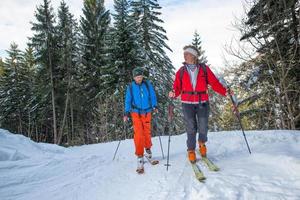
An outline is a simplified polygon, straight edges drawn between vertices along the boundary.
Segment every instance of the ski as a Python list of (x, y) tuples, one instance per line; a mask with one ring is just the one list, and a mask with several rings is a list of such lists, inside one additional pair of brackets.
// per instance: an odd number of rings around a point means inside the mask
[(192, 168), (194, 172), (196, 179), (201, 182), (205, 182), (204, 181), (206, 178), (200, 168), (196, 163), (191, 163)]
[(221, 169), (216, 165), (210, 160), (206, 157), (202, 157), (202, 160), (206, 165), (210, 171), (218, 171)]
[(148, 160), (151, 165), (155, 165), (159, 164), (159, 161), (151, 158), (149, 156), (145, 155), (146, 159)]

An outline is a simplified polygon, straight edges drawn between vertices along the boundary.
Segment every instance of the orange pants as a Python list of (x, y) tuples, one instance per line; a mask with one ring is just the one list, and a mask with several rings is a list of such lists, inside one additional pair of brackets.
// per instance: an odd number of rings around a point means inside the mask
[(135, 154), (138, 156), (143, 156), (144, 154), (144, 149), (147, 148), (151, 148), (152, 144), (151, 139), (151, 113), (144, 114), (132, 113), (131, 114), (132, 119), (133, 123), (134, 134), (135, 152)]

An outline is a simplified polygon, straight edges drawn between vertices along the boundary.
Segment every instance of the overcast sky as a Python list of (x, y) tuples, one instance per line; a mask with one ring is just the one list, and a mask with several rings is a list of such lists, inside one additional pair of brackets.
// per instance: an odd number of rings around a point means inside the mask
[[(223, 55), (228, 56), (224, 51), (224, 45), (229, 42), (234, 37), (239, 37), (237, 32), (233, 29), (232, 24), (236, 17), (241, 17), (243, 14), (242, 0), (157, 0), (162, 7), (162, 14), (161, 18), (166, 22), (162, 26), (166, 29), (169, 40), (167, 43), (174, 52), (167, 52), (176, 70), (180, 67), (183, 60), (182, 49), (185, 45), (191, 43), (195, 29), (200, 34), (203, 48), (210, 64), (217, 70), (222, 69), (224, 65), (223, 60)], [(34, 13), (37, 5), (41, 4), (44, 0), (0, 0), (0, 57), (6, 57), (5, 50), (9, 49), (11, 42), (16, 42), (23, 51), (28, 41), (28, 37), (32, 35), (31, 26), (30, 21), (34, 21)], [(78, 20), (83, 6), (83, 0), (65, 0), (71, 11)], [(105, 7), (113, 12), (113, 0), (105, 0)], [(51, 0), (51, 3), (56, 12), (59, 5), (60, 0)]]

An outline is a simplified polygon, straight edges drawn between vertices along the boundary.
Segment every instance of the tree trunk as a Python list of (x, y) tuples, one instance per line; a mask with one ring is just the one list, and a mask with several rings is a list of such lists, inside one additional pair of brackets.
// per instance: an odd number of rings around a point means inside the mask
[(28, 114), (28, 131), (27, 135), (30, 139), (31, 137), (31, 116), (29, 111)]
[(73, 103), (71, 98), (70, 100), (70, 104), (71, 118), (71, 140), (75, 139), (74, 138), (74, 118), (73, 107)]
[(55, 106), (56, 108), (55, 103), (55, 97), (54, 84), (52, 68), (51, 63), (51, 57), (49, 53), (50, 67), (50, 73), (51, 83), (52, 105), (53, 121), (53, 137), (54, 135), (53, 140), (54, 144), (58, 144), (57, 131), (56, 113)]
[(66, 99), (65, 104), (65, 106), (63, 119), (61, 125), (58, 137), (57, 144), (60, 144), (61, 142), (62, 137), (64, 128), (67, 115), (68, 106), (69, 96), (69, 92), (68, 90)]
[(35, 131), (36, 142), (40, 142), (38, 140), (38, 124), (36, 124)]

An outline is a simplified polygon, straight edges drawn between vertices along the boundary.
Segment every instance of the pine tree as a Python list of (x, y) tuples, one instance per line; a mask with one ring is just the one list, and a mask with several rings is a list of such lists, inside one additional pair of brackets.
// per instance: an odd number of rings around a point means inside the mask
[(30, 96), (31, 95), (30, 90), (29, 80), (30, 76), (29, 72), (24, 64), (22, 54), (18, 47), (15, 43), (12, 43), (9, 50), (7, 52), (9, 57), (5, 60), (4, 67), (4, 71), (3, 75), (0, 80), (1, 84), (0, 85), (0, 101), (1, 103), (0, 108), (1, 112), (0, 114), (2, 123), (4, 127), (12, 131), (20, 133), (26, 133), (26, 119), (29, 108), (28, 107)]
[(205, 56), (205, 52), (202, 48), (201, 42), (202, 44), (201, 38), (197, 31), (195, 31), (193, 40), (192, 41), (192, 45), (196, 47), (198, 49), (199, 53), (200, 53), (199, 58), (200, 63), (204, 63), (207, 64), (208, 60), (207, 62), (207, 57)]
[[(242, 23), (244, 32), (241, 40), (247, 41), (255, 47), (259, 56), (253, 60), (246, 64), (250, 72), (253, 67), (250, 63), (255, 63), (255, 68), (259, 67), (259, 74), (255, 77), (260, 84), (248, 84), (252, 86), (247, 88), (253, 93), (259, 89), (265, 91), (259, 94), (260, 98), (257, 100), (266, 100), (264, 107), (270, 112), (264, 117), (273, 116), (277, 116), (275, 120), (277, 122), (274, 128), (289, 129), (294, 129), (299, 128), (300, 121), (299, 106), (299, 93), (298, 86), (300, 82), (299, 70), (300, 60), (299, 34), (300, 30), (300, 25), (299, 21), (300, 17), (299, 12), (300, 3), (296, 0), (280, 1), (271, 0), (261, 1), (255, 1), (251, 8), (247, 14), (247, 18)], [(252, 75), (248, 73), (248, 81), (251, 82)], [(273, 99), (270, 103), (266, 101)]]
[(112, 104), (116, 106), (111, 106), (107, 109), (102, 109), (106, 111), (105, 120), (111, 121), (111, 130), (106, 129), (107, 135), (112, 131), (116, 136), (120, 136), (123, 132), (122, 130), (123, 128), (121, 119), (124, 113), (124, 105), (125, 93), (127, 84), (131, 82), (133, 76), (131, 75), (133, 68), (143, 65), (143, 61), (141, 55), (140, 47), (137, 41), (139, 36), (136, 31), (136, 23), (133, 17), (130, 15), (131, 9), (130, 5), (127, 0), (114, 0), (114, 6), (115, 14), (113, 14), (114, 21), (110, 36), (111, 38), (111, 44), (110, 53), (111, 63), (106, 71), (105, 81), (104, 82), (105, 86), (105, 90), (103, 90), (103, 94), (109, 97), (105, 99), (110, 106)]
[[(44, 117), (45, 123), (49, 123), (48, 118), (52, 119), (53, 137), (53, 142), (58, 143), (57, 126), (56, 101), (56, 81), (55, 81), (57, 69), (57, 60), (58, 56), (56, 55), (57, 51), (57, 42), (56, 31), (54, 25), (54, 16), (53, 9), (50, 5), (50, 3), (48, 0), (44, 0), (42, 5), (38, 6), (35, 13), (36, 21), (32, 23), (32, 31), (34, 31), (33, 37), (31, 39), (31, 44), (35, 52), (36, 57), (41, 66), (38, 71), (39, 75), (40, 89), (41, 93), (39, 94), (41, 102), (38, 104), (44, 108), (44, 113), (52, 113), (52, 117), (45, 115)], [(48, 105), (52, 105), (52, 108), (49, 108)]]
[(70, 110), (70, 105), (75, 98), (74, 82), (75, 82), (76, 71), (78, 63), (77, 58), (77, 50), (78, 52), (77, 41), (78, 36), (77, 31), (77, 25), (72, 14), (68, 11), (70, 10), (64, 1), (62, 1), (58, 10), (58, 23), (56, 27), (59, 48), (58, 49), (59, 53), (58, 78), (58, 89), (57, 102), (61, 104), (57, 105), (60, 114), (60, 128), (58, 136), (58, 143), (60, 143), (64, 135), (68, 136), (69, 132), (75, 128), (73, 127), (69, 130), (66, 126), (67, 122), (70, 117), (67, 113), (73, 113)]
[(80, 30), (81, 34), (80, 43), (80, 48), (82, 56), (80, 67), (80, 83), (82, 86), (82, 97), (80, 100), (83, 106), (81, 108), (82, 115), (86, 125), (86, 139), (89, 139), (90, 137), (89, 133), (92, 132), (93, 127), (93, 123), (99, 120), (98, 117), (101, 110), (98, 109), (98, 105), (100, 98), (101, 91), (105, 89), (102, 83), (105, 79), (105, 76), (108, 62), (106, 55), (108, 52), (106, 44), (107, 34), (108, 27), (110, 22), (109, 11), (106, 11), (104, 5), (104, 0), (85, 0), (84, 2), (83, 15), (80, 20)]
[(104, 0), (84, 0), (83, 16), (81, 17), (80, 24), (81, 37), (80, 39), (81, 43), (82, 59), (82, 72), (83, 74), (82, 81), (86, 82), (85, 89), (89, 93), (93, 99), (102, 87), (100, 79), (102, 74), (101, 72), (102, 68), (106, 65), (105, 60), (105, 55), (106, 51), (105, 40), (106, 33), (110, 21), (109, 16), (109, 11), (106, 11), (104, 5)]
[(38, 120), (37, 114), (34, 109), (34, 105), (36, 105), (36, 97), (35, 93), (36, 87), (35, 83), (36, 73), (37, 68), (33, 50), (30, 46), (26, 48), (24, 53), (23, 54), (23, 64), (25, 69), (26, 79), (26, 80), (23, 85), (27, 85), (27, 89), (26, 94), (28, 97), (25, 102), (27, 102), (26, 107), (23, 107), (25, 114), (26, 112), (27, 130), (27, 136), (31, 138), (32, 134), (34, 130), (34, 125)]
[(159, 11), (161, 8), (157, 2), (157, 0), (138, 0), (132, 1), (133, 11), (133, 15), (135, 18), (137, 25), (137, 33), (142, 37), (136, 41), (139, 42), (143, 52), (142, 55), (144, 59), (144, 66), (149, 73), (149, 77), (152, 81), (154, 85), (158, 98), (160, 114), (158, 122), (163, 123), (162, 127), (167, 124), (167, 107), (169, 103), (168, 92), (172, 90), (172, 79), (174, 76), (174, 68), (172, 65), (170, 60), (164, 51), (167, 50), (172, 51), (169, 47), (166, 42), (168, 39), (166, 35), (166, 31), (164, 29), (160, 24), (164, 22), (160, 18), (161, 12)]
[(118, 79), (121, 80), (122, 87), (124, 88), (124, 85), (132, 80), (131, 75), (132, 69), (138, 66), (141, 66), (143, 61), (141, 55), (140, 48), (141, 48), (137, 42), (139, 36), (137, 34), (136, 29), (136, 25), (134, 19), (130, 14), (130, 6), (127, 0), (114, 0), (114, 6), (116, 13), (113, 15), (114, 19), (114, 27), (112, 35), (114, 39), (114, 48), (112, 57), (115, 61), (114, 66), (119, 70), (118, 75), (119, 75)]
[[(20, 132), (20, 124), (21, 114), (18, 110), (20, 102), (18, 98), (19, 90), (18, 92), (19, 87), (18, 82), (19, 76), (18, 71), (20, 67), (21, 59), (21, 52), (15, 43), (12, 43), (9, 50), (7, 52), (9, 57), (5, 60), (3, 68), (4, 73), (0, 80), (0, 88), (1, 86), (0, 93), (0, 102), (1, 109), (0, 107), (1, 114), (0, 114), (3, 127), (16, 132)], [(9, 129), (13, 127), (15, 129)]]
[[(4, 72), (4, 61), (3, 63), (1, 56), (0, 59), (0, 81), (2, 76), (3, 76)], [(0, 122), (0, 126), (3, 127), (1, 121), (1, 119)], [(0, 113), (0, 119), (2, 118), (1, 115), (3, 113)], [(0, 93), (1, 95), (1, 91), (0, 89)], [(1, 90), (1, 85), (0, 88)]]
[(4, 64), (1, 57), (0, 58), (0, 76), (2, 76), (3, 72)]

